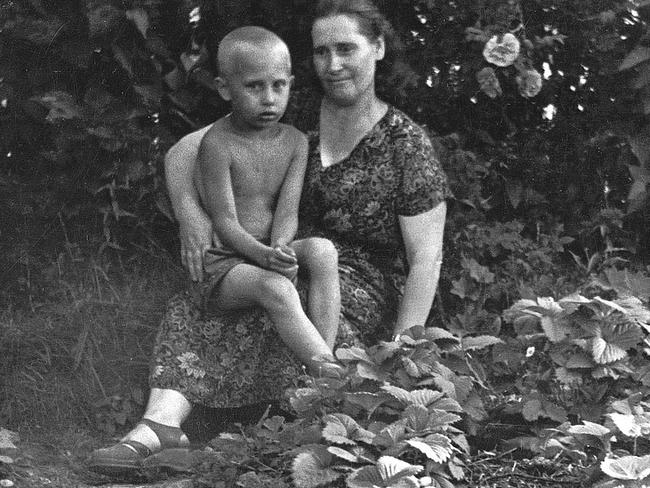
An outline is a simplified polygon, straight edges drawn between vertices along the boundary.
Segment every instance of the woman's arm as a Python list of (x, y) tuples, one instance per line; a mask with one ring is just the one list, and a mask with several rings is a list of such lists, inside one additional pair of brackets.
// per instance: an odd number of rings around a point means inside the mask
[(200, 143), (203, 136), (210, 126), (208, 126), (185, 136), (169, 149), (165, 157), (165, 170), (167, 187), (174, 213), (179, 223), (179, 229), (181, 245), (181, 262), (190, 274), (193, 281), (203, 281), (203, 257), (205, 250), (211, 246), (213, 239), (213, 233), (211, 221), (201, 206), (199, 196), (193, 178)]
[(444, 200), (431, 210), (415, 216), (399, 216), (399, 221), (409, 266), (409, 271), (405, 285), (404, 294), (400, 304), (394, 334), (398, 334), (415, 325), (424, 325), (431, 308), (437, 288), (442, 260), (442, 249), (443, 237), (446, 214), (446, 204)]

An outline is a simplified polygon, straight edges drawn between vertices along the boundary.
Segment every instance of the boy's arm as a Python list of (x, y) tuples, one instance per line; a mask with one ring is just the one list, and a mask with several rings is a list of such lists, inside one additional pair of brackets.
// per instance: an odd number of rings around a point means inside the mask
[(306, 170), (308, 147), (307, 138), (301, 133), (297, 131), (295, 148), (292, 160), (285, 176), (278, 200), (273, 220), (271, 235), (271, 243), (272, 247), (280, 246), (284, 248), (289, 243), (293, 240), (298, 228), (298, 215), (300, 199)]
[(217, 234), (223, 243), (250, 259), (262, 267), (267, 268), (271, 249), (259, 242), (242, 227), (238, 221), (231, 179), (230, 167), (231, 157), (224, 144), (219, 142), (217, 134), (208, 132), (201, 142), (198, 154), (198, 162), (200, 174), (205, 190), (205, 204)]

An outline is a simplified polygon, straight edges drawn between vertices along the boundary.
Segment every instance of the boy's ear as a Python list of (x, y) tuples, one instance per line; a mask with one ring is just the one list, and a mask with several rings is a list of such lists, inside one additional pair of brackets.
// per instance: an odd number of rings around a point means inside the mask
[(221, 97), (226, 101), (231, 101), (231, 95), (227, 81), (221, 77), (216, 77), (215, 80), (217, 87), (217, 89)]
[(385, 55), (385, 40), (383, 36), (380, 36), (375, 42), (376, 52), (375, 59), (378, 61), (383, 59)]
[(291, 75), (289, 80), (290, 88), (293, 88), (295, 81), (295, 76)]

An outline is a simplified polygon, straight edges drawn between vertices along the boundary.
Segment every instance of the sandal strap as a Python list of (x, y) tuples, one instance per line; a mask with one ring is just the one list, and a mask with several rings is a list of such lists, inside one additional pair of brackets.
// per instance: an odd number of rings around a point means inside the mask
[(179, 448), (188, 447), (180, 440), (184, 434), (181, 428), (165, 425), (146, 418), (142, 418), (139, 423), (144, 425), (150, 428), (158, 438), (160, 445), (160, 450), (172, 448)]
[(121, 445), (130, 449), (143, 458), (149, 457), (152, 453), (151, 449), (145, 445), (137, 441), (131, 440), (126, 440), (119, 443), (118, 445)]

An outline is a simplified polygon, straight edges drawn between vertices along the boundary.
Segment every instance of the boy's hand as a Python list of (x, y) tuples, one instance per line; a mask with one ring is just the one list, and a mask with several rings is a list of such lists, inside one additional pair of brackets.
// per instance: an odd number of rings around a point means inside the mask
[(295, 251), (290, 246), (278, 244), (272, 248), (271, 252), (268, 256), (268, 269), (275, 271), (283, 275), (292, 281), (297, 277), (298, 267)]

